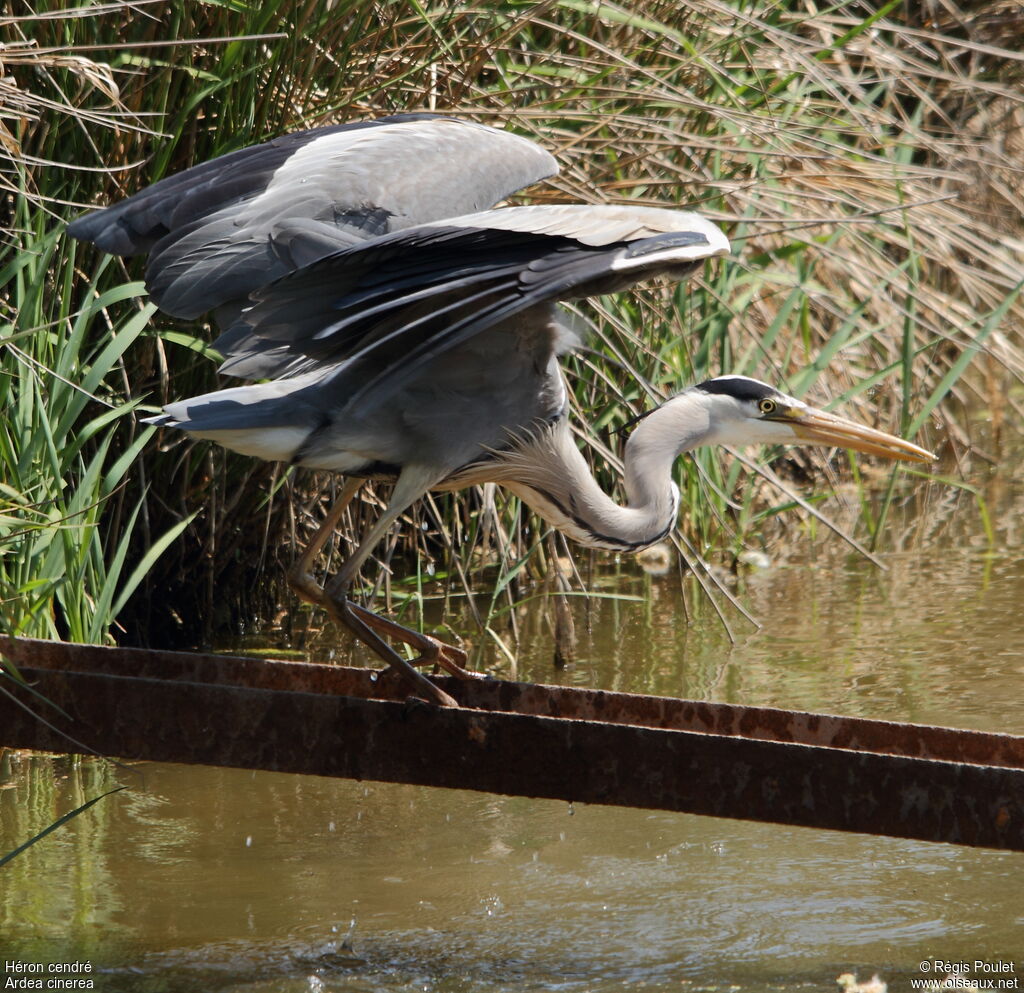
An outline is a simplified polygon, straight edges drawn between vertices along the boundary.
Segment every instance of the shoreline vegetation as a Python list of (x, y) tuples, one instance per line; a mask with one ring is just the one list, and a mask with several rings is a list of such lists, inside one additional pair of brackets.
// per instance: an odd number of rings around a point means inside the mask
[[(656, 285), (579, 307), (595, 328), (591, 347), (568, 365), (578, 430), (607, 489), (615, 486), (621, 426), (663, 396), (721, 372), (752, 375), (937, 450), (943, 487), (956, 486), (969, 465), (997, 462), (1021, 424), (1024, 136), (1020, 5), (1000, 1), (938, 5), (784, 2), (755, 9), (739, 0), (374, 5), (333, 0), (247, 4), (145, 0), (72, 8), (48, 2), (17, 2), (0, 20), (0, 171), (5, 207), (0, 303), (0, 632), (25, 636), (187, 647), (262, 625), (292, 600), (282, 581), (292, 553), (315, 529), (339, 482), (325, 474), (289, 471), (139, 425), (135, 415), (216, 387), (210, 328), (157, 315), (145, 298), (140, 267), (75, 244), (62, 234), (65, 223), (89, 206), (105, 205), (179, 169), (292, 129), (421, 109), (463, 116), (522, 132), (556, 154), (562, 175), (525, 192), (516, 202), (630, 202), (697, 209), (725, 228), (735, 252), (683, 286)], [(684, 510), (675, 539), (688, 563), (733, 561), (747, 550), (776, 551), (827, 532), (810, 513), (836, 516), (840, 535), (869, 551), (926, 542), (949, 505), (917, 476), (837, 454), (704, 452), (678, 463)], [(454, 592), (481, 592), (482, 624), (522, 596), (566, 554), (511, 500), (488, 488), (425, 500), (364, 573), (365, 587), (423, 609), (424, 588), (442, 578)], [(920, 506), (911, 534), (887, 530), (888, 508), (916, 498)], [(555, 589), (578, 589), (576, 575), (559, 572)], [(375, 514), (372, 497), (349, 514)]]

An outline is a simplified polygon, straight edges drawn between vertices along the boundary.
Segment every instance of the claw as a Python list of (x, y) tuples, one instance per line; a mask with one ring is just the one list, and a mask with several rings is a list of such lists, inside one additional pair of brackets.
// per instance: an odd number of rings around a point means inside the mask
[(485, 674), (468, 670), (465, 666), (468, 660), (467, 652), (459, 648), (443, 642), (437, 641), (439, 651), (438, 664), (452, 675), (464, 680), (481, 680), (487, 678)]

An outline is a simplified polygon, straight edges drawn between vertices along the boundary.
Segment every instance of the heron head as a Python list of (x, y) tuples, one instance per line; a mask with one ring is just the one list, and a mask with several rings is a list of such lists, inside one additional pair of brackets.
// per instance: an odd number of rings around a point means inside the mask
[(737, 446), (752, 444), (773, 444), (834, 446), (897, 460), (915, 462), (935, 461), (931, 452), (890, 434), (813, 407), (762, 382), (742, 376), (722, 376), (699, 384), (692, 389), (702, 393), (708, 416), (708, 432), (704, 442)]

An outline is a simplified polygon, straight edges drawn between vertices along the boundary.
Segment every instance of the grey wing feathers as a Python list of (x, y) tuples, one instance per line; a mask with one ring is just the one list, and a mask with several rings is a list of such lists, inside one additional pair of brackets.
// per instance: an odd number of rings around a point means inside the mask
[(617, 291), (650, 276), (666, 273), (682, 279), (702, 259), (729, 251), (728, 240), (714, 224), (693, 213), (645, 208), (577, 205), (499, 209), (398, 232), (332, 255), (254, 294), (255, 302), (214, 346), (228, 356), (221, 371), (250, 378), (289, 375), (335, 364), (348, 381), (361, 384), (349, 395), (352, 405), (373, 391), (379, 399), (405, 384), (435, 358), (477, 334), (533, 307), (549, 307), (556, 301)]
[(278, 168), (305, 145), (317, 139), (366, 127), (380, 126), (403, 118), (387, 118), (379, 121), (359, 122), (304, 130), (284, 135), (261, 144), (236, 150), (173, 175), (112, 206), (82, 215), (68, 226), (71, 237), (94, 243), (107, 253), (128, 256), (147, 252), (171, 231), (181, 230), (227, 206), (247, 200), (264, 190)]
[(553, 156), (525, 138), (478, 124), (432, 115), (401, 116), (299, 132), (218, 158), (171, 177), (110, 208), (85, 215), (69, 225), (69, 234), (116, 254), (148, 253), (147, 286), (161, 309), (176, 316), (191, 317), (245, 298), (254, 290), (321, 255), (382, 234), (453, 215), (486, 209), (517, 190), (558, 172)]

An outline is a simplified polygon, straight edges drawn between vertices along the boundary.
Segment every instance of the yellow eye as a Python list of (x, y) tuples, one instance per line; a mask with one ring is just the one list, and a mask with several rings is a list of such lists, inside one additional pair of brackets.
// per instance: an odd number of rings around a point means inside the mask
[(758, 407), (762, 415), (771, 415), (777, 410), (777, 402), (770, 398), (764, 398), (759, 401)]

